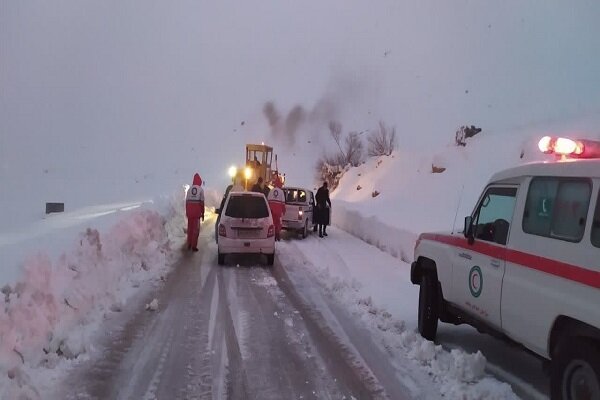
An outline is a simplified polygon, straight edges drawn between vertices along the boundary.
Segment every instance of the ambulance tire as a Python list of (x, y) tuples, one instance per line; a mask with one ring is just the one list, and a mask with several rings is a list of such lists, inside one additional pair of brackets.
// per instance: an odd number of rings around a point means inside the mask
[(218, 252), (218, 265), (222, 266), (223, 265), (225, 264), (225, 254)]
[(301, 231), (302, 237), (303, 239), (307, 238), (308, 234), (309, 234), (308, 221), (307, 219), (305, 222), (305, 224), (303, 230)]
[(438, 309), (438, 297), (436, 283), (433, 274), (424, 274), (421, 279), (419, 295), (418, 318), (418, 329), (420, 334), (426, 339), (431, 341), (435, 340), (437, 330), (439, 314)]
[(589, 398), (593, 399), (600, 398), (600, 348), (599, 343), (590, 339), (575, 339), (571, 337), (561, 343), (551, 363), (551, 394), (550, 398), (553, 400), (576, 400), (579, 398)]

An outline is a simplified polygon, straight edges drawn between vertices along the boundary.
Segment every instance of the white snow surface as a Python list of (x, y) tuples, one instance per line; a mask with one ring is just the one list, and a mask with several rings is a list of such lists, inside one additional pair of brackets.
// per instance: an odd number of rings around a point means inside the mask
[[(422, 338), (416, 331), (417, 318), (418, 288), (411, 283), (409, 277), (410, 266), (398, 259), (354, 238), (341, 230), (331, 228), (329, 237), (322, 239), (312, 237), (306, 240), (288, 243), (278, 242), (278, 253), (283, 266), (291, 270), (301, 268), (316, 278), (331, 296), (354, 315), (361, 319), (399, 371), (409, 371), (410, 376), (401, 378), (420, 380), (419, 375), (431, 376), (436, 393), (448, 399), (497, 399), (518, 399), (508, 384), (500, 382), (484, 372), (486, 361), (481, 352), (469, 353), (456, 349), (449, 351)], [(417, 384), (412, 387), (414, 397), (426, 396), (431, 388), (421, 387)], [(305, 259), (298, 258), (298, 249)], [(289, 274), (293, 282), (293, 274)]]
[[(21, 271), (16, 281), (4, 286), (3, 306), (0, 313), (0, 399), (42, 399), (43, 390), (71, 364), (81, 361), (93, 348), (94, 338), (105, 316), (111, 312), (119, 312), (130, 297), (137, 292), (144, 283), (158, 280), (175, 260), (175, 251), (183, 244), (183, 193), (178, 193), (170, 199), (164, 199), (143, 205), (121, 207), (119, 212), (111, 206), (110, 219), (101, 213), (94, 215), (87, 212), (56, 217), (53, 230), (46, 226), (55, 243), (72, 243), (53, 252), (37, 251), (27, 256), (19, 267)], [(39, 236), (12, 238), (10, 249), (31, 247), (30, 239), (36, 244)], [(85, 224), (75, 224), (78, 215), (84, 216)], [(81, 230), (76, 238), (72, 238), (72, 228)], [(157, 301), (149, 305), (152, 311), (158, 310)]]
[[(585, 118), (543, 124), (511, 131), (484, 130), (473, 138), (467, 139), (466, 147), (456, 146), (449, 137), (437, 146), (429, 149), (416, 151), (408, 144), (399, 143), (399, 147), (391, 156), (368, 158), (364, 164), (349, 170), (342, 178), (339, 186), (331, 195), (333, 200), (332, 219), (334, 224), (358, 237), (407, 262), (411, 260), (416, 239), (419, 233), (435, 231), (461, 231), (464, 217), (470, 214), (486, 184), (494, 173), (526, 162), (553, 161), (555, 157), (542, 154), (536, 146), (540, 138), (549, 134), (576, 138), (600, 140), (600, 115)], [(432, 173), (432, 164), (447, 169), (442, 173)], [(374, 191), (381, 193), (373, 198)]]

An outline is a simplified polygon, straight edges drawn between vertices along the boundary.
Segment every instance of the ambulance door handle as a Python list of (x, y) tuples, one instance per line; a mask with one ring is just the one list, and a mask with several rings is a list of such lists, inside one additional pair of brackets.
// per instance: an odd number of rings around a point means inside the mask
[(501, 262), (500, 261), (496, 259), (492, 259), (491, 262), (491, 266), (497, 268), (499, 268), (501, 264)]

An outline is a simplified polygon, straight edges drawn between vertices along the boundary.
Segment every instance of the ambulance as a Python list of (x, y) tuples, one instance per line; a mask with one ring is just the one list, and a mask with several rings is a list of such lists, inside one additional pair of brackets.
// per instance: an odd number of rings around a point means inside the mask
[(420, 286), (418, 313), (418, 330), (425, 339), (435, 340), (438, 321), (454, 324), (470, 324), (480, 331), (508, 340), (545, 359), (551, 379), (551, 396), (552, 400), (600, 399), (600, 142), (547, 136), (540, 140), (539, 149), (544, 153), (556, 155), (557, 161), (524, 164), (495, 174), (484, 189), (471, 214), (465, 218), (463, 232), (458, 234), (444, 233), (423, 233), (417, 240), (411, 271), (411, 283)]

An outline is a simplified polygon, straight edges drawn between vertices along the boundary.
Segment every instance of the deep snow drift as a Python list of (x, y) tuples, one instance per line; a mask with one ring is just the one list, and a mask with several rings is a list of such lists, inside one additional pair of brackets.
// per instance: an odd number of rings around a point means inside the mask
[[(94, 222), (103, 227), (106, 221), (89, 221), (89, 225), (58, 258), (41, 252), (29, 256), (22, 264), (22, 273), (17, 281), (3, 287), (3, 306), (0, 312), (0, 398), (42, 399), (43, 388), (51, 384), (53, 376), (93, 351), (93, 340), (107, 314), (121, 311), (126, 301), (145, 284), (159, 278), (167, 272), (183, 242), (183, 194), (179, 193), (171, 199), (120, 213), (118, 221), (105, 228), (96, 229)], [(70, 237), (70, 231), (54, 230), (53, 236)]]

